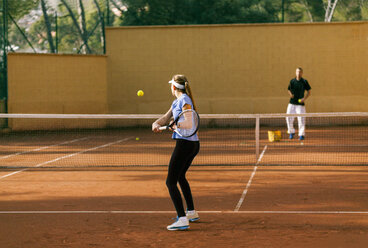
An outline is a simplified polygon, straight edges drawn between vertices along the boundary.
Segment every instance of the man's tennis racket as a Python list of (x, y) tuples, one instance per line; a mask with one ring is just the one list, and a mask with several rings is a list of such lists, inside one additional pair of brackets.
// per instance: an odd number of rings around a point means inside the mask
[(190, 109), (186, 110), (185, 110), (181, 113), (179, 115), (170, 125), (160, 127), (159, 130), (166, 130), (170, 129), (177, 133), (178, 134), (183, 137), (190, 137), (194, 135), (198, 131), (200, 118), (198, 114), (194, 110)]

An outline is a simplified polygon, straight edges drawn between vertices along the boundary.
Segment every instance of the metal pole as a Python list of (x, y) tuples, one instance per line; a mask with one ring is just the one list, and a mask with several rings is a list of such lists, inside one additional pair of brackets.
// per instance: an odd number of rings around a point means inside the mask
[[(3, 80), (5, 94), (4, 94), (6, 101), (8, 97), (7, 77), (7, 55), (8, 35), (8, 2), (7, 0), (3, 0), (3, 61), (2, 71), (4, 82)], [(7, 111), (7, 106), (6, 108), (6, 113)]]
[[(3, 110), (2, 112), (8, 113), (8, 99), (7, 66), (7, 61), (8, 39), (8, 4), (7, 0), (3, 0), (2, 11), (3, 19), (2, 46), (2, 61), (0, 71), (0, 78), (2, 78), (1, 82), (0, 80), (0, 85), (2, 90), (0, 93), (0, 101), (3, 101)], [(3, 119), (0, 128), (4, 128), (8, 127), (8, 119)]]
[(103, 14), (102, 12), (101, 22), (102, 28), (103, 48), (103, 54), (106, 54), (106, 39), (105, 26)]
[(55, 52), (58, 53), (58, 19), (57, 10), (55, 13)]
[(32, 49), (33, 49), (34, 53), (38, 53), (37, 52), (30, 41), (29, 40), (27, 36), (24, 31), (20, 28), (16, 21), (11, 15), (12, 14), (7, 14), (8, 16), (17, 28), (18, 30), (22, 35), (25, 40)]
[(256, 162), (258, 161), (259, 157), (259, 140), (260, 124), (260, 118), (258, 114), (256, 117), (255, 137), (256, 153)]
[(106, 0), (106, 26), (110, 26), (110, 11), (109, 0)]

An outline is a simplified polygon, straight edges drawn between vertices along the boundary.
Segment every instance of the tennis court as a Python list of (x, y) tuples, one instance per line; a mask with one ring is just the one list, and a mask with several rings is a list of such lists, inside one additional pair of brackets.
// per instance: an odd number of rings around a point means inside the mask
[(146, 127), (132, 128), (86, 129), (1, 132), (0, 172), (0, 247), (182, 247), (186, 246), (201, 247), (364, 247), (368, 240), (368, 202), (367, 193), (368, 133), (360, 113), (359, 121), (347, 124), (326, 125), (320, 121), (317, 126), (311, 116), (305, 142), (287, 140), (284, 133), (281, 142), (268, 142), (267, 131), (281, 128), (276, 121), (260, 121), (257, 129), (257, 119), (232, 120), (221, 118), (201, 121), (205, 127), (200, 128), (201, 150), (188, 174), (196, 206), (201, 218), (200, 223), (191, 223), (189, 231), (177, 232), (167, 232), (166, 227), (176, 215), (167, 191), (165, 183), (168, 162), (174, 145), (169, 133), (154, 134)]

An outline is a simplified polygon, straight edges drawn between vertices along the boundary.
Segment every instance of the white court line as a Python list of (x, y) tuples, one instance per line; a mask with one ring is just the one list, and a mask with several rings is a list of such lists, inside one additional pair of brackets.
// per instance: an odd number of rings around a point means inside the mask
[(368, 145), (368, 144), (321, 144), (323, 145), (315, 144), (306, 144), (303, 142), (298, 141), (294, 142), (286, 141), (291, 143), (270, 144), (270, 146), (275, 147), (283, 147), (281, 148), (288, 147), (293, 147), (298, 146), (302, 143), (304, 143), (304, 147), (312, 147), (310, 148), (317, 147), (367, 147)]
[(87, 139), (89, 138), (87, 137), (83, 137), (85, 138), (75, 139), (73, 140), (60, 143), (48, 146), (46, 146), (38, 148), (31, 150), (20, 152), (8, 155), (1, 157), (0, 158), (0, 159), (4, 159), (15, 156), (20, 155), (37, 151), (39, 151), (50, 148), (56, 146), (67, 144), (82, 140)]
[(257, 167), (259, 163), (262, 159), (266, 150), (267, 150), (268, 145), (266, 145), (263, 150), (256, 164)]
[[(175, 214), (177, 211), (134, 211), (112, 210), (89, 210), (85, 211), (81, 210), (77, 210), (73, 211), (0, 211), (0, 214)], [(305, 211), (300, 211), (198, 211), (198, 213), (207, 214), (336, 214), (334, 215), (343, 214), (368, 214), (368, 211)]]
[[(236, 213), (251, 214), (368, 214), (368, 211), (239, 211)], [(227, 213), (231, 213), (229, 210)]]
[(246, 186), (246, 187), (243, 192), (240, 199), (239, 200), (234, 210), (236, 212), (238, 212), (244, 200), (250, 186), (253, 178), (254, 177), (257, 170), (258, 165), (261, 160), (262, 159), (265, 152), (268, 146), (266, 145), (263, 150), (254, 168), (250, 178)]
[[(67, 158), (80, 154), (90, 151), (116, 144), (130, 139), (133, 137), (129, 137), (124, 139), (123, 139), (109, 143), (99, 146), (91, 148), (81, 151), (71, 154), (60, 157), (55, 159), (38, 164), (33, 167), (35, 168), (51, 163)], [(7, 177), (14, 175), (27, 170), (32, 169), (30, 168), (26, 168), (6, 175), (0, 177), (0, 180)]]

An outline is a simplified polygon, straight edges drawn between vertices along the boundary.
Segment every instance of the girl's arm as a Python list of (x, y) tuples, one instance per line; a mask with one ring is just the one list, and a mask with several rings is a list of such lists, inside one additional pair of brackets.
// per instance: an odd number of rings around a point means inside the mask
[(155, 132), (162, 132), (159, 129), (159, 127), (163, 126), (167, 123), (168, 123), (172, 116), (172, 107), (170, 107), (170, 109), (161, 117), (155, 121), (152, 125), (152, 131)]

